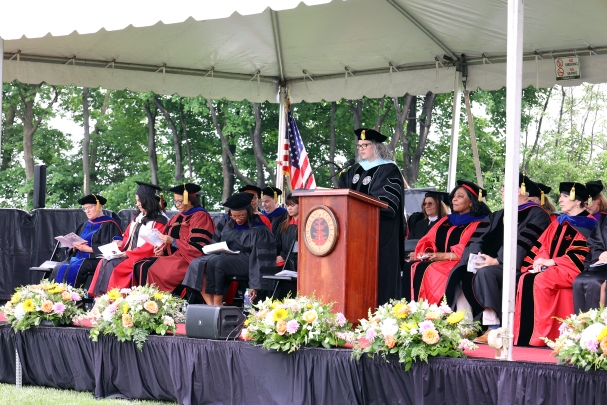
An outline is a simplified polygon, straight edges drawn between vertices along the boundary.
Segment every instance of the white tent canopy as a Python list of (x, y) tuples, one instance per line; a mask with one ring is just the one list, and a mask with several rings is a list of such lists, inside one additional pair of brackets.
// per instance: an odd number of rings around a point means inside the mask
[[(145, 12), (131, 2), (105, 2), (98, 12), (79, 15), (66, 13), (72, 1), (63, 7), (56, 2), (40, 2), (35, 23), (31, 22), (30, 3), (11, 2), (1, 5), (0, 34), (5, 40), (3, 81), (19, 80), (23, 82), (108, 88), (214, 98), (276, 102), (280, 83), (289, 83), (292, 102), (349, 99), (395, 95), (452, 92), (454, 87), (454, 66), (441, 58), (444, 54), (456, 59), (465, 54), (469, 65), (467, 88), (499, 89), (506, 84), (506, 3), (502, 0), (427, 1), (423, 0), (317, 0), (307, 5), (296, 0), (211, 2), (175, 2), (159, 5), (146, 3)], [(597, 83), (607, 81), (607, 31), (604, 24), (607, 19), (607, 3), (603, 0), (588, 0), (574, 4), (564, 0), (529, 0), (526, 5), (523, 75), (522, 85), (552, 86), (556, 83), (553, 56), (580, 55), (583, 77), (564, 84)], [(10, 28), (22, 17), (26, 31)], [(440, 61), (438, 70), (435, 55)]]

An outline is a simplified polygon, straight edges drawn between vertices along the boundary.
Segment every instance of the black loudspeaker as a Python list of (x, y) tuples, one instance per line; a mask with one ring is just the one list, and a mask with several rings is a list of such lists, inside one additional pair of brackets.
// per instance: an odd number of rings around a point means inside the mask
[(46, 177), (47, 169), (47, 165), (34, 165), (34, 181), (33, 204), (33, 208), (45, 208), (47, 176)]
[(186, 335), (193, 338), (220, 339), (236, 338), (240, 335), (240, 330), (246, 318), (238, 307), (199, 305), (188, 305), (186, 316), (185, 324), (186, 330)]

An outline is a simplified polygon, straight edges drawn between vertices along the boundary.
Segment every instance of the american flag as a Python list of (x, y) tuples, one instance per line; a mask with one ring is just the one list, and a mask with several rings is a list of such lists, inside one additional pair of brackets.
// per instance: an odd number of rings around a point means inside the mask
[(285, 153), (283, 165), (283, 173), (290, 176), (291, 188), (293, 190), (304, 187), (303, 182), (307, 181), (306, 189), (316, 189), (314, 175), (307, 179), (312, 171), (306, 150), (302, 140), (292, 113), (289, 108), (287, 116), (287, 128), (284, 149)]

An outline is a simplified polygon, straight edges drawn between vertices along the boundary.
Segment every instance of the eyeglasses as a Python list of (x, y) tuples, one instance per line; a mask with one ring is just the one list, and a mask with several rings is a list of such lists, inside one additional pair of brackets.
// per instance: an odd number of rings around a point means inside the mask
[(360, 150), (364, 150), (367, 149), (368, 146), (372, 144), (371, 143), (368, 143), (364, 144), (358, 144), (357, 143), (356, 148)]
[(96, 206), (90, 206), (88, 207), (84, 207), (81, 209), (85, 212), (92, 211), (90, 210), (95, 210), (96, 208)]
[(179, 206), (183, 204), (184, 201), (182, 200), (173, 200), (173, 202), (175, 206)]
[(435, 204), (434, 202), (426, 202), (421, 205), (425, 206), (431, 206)]
[(247, 216), (247, 214), (242, 214), (244, 215), (240, 215), (236, 216), (232, 215), (229, 217), (234, 220), (241, 219), (245, 219)]

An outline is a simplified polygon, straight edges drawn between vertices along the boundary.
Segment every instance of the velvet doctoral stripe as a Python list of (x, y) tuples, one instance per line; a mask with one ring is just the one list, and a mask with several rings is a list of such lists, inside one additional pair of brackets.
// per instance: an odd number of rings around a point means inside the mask
[(0, 321), (0, 383), (6, 383), (15, 384), (16, 380), (15, 375), (16, 360), (15, 351), (15, 335), (10, 325)]
[(15, 343), (22, 364), (23, 380), (34, 385), (81, 391), (93, 391), (95, 387), (93, 352), (93, 346), (97, 344), (89, 338), (90, 329), (78, 327), (35, 327), (26, 331), (15, 334)]

